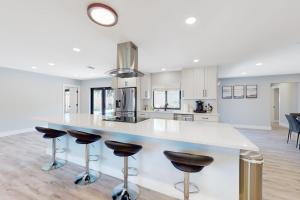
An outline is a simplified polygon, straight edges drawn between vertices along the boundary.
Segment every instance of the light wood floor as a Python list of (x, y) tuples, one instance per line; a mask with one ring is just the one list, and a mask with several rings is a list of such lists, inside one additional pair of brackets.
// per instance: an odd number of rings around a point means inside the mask
[[(114, 187), (122, 182), (120, 180), (104, 175), (95, 183), (88, 186), (78, 186), (73, 183), (74, 177), (85, 170), (82, 167), (69, 163), (62, 168), (46, 173), (40, 170), (41, 165), (45, 163), (49, 160), (49, 157), (45, 155), (46, 144), (39, 133), (30, 133), (7, 137), (0, 138), (0, 200), (111, 200), (111, 192)], [(172, 200), (174, 199), (152, 191), (141, 188), (141, 194), (139, 199), (144, 200)]]
[[(48, 161), (49, 157), (45, 155), (46, 144), (39, 133), (28, 133), (9, 137), (0, 138), (0, 199), (3, 200), (111, 200), (111, 191), (113, 187), (121, 182), (121, 181), (111, 177), (103, 175), (100, 180), (89, 186), (77, 186), (73, 184), (73, 179), (78, 173), (82, 172), (83, 168), (70, 163), (60, 169), (47, 173), (40, 170), (40, 165)], [(245, 135), (261, 148), (264, 154), (265, 161), (264, 170), (264, 200), (300, 200), (300, 150), (295, 148), (295, 137), (291, 143), (286, 144), (287, 129), (278, 129), (273, 131), (240, 130)], [(140, 200), (173, 200), (171, 198), (149, 190), (141, 188)]]
[(251, 140), (260, 148), (264, 155), (264, 161), (265, 159), (263, 174), (263, 200), (300, 200), (300, 150), (296, 148), (296, 134), (294, 133), (293, 139), (288, 144), (286, 143), (287, 135), (287, 129), (277, 127), (275, 130), (271, 131), (243, 130), (239, 130), (243, 133)]

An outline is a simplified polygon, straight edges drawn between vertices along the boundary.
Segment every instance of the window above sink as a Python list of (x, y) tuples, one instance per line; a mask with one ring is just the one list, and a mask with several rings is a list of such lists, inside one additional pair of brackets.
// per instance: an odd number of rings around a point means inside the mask
[(169, 90), (161, 89), (157, 89), (153, 90), (153, 105), (154, 109), (174, 110), (180, 110), (181, 108), (181, 93), (180, 89), (167, 89)]

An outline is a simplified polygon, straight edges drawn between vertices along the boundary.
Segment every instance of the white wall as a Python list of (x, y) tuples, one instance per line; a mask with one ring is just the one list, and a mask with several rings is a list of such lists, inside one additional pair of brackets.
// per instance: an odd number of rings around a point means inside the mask
[(33, 73), (4, 68), (0, 68), (0, 135), (4, 135), (8, 132), (17, 130), (33, 128), (37, 123), (32, 119), (38, 116), (63, 114), (63, 84), (77, 84), (81, 83), (78, 81)]
[[(267, 129), (271, 129), (271, 108), (272, 97), (271, 90), (271, 83), (294, 82), (300, 82), (300, 75), (283, 75), (281, 76), (250, 77), (238, 78), (219, 79), (220, 85), (218, 89), (218, 96), (219, 100), (218, 104), (218, 108), (220, 115), (220, 120), (223, 122), (234, 124), (240, 127), (245, 127)], [(258, 99), (222, 99), (222, 85), (238, 85), (240, 84), (245, 85), (249, 84), (254, 84), (258, 85)], [(292, 111), (294, 112), (298, 110)]]
[(300, 114), (300, 82), (298, 85), (298, 102), (299, 100), (298, 107), (298, 111)]
[(280, 83), (279, 86), (279, 100), (280, 98), (279, 107), (279, 124), (282, 126), (288, 127), (288, 122), (285, 116), (285, 114), (292, 113), (294, 113), (298, 111), (299, 103), (298, 96), (299, 96), (298, 92), (299, 88), (298, 87), (299, 83)]
[(172, 71), (168, 72), (154, 73), (152, 75), (152, 89), (162, 89), (160, 88), (167, 89), (180, 89), (181, 87), (181, 71)]
[(90, 113), (90, 94), (91, 88), (104, 87), (111, 87), (112, 85), (112, 79), (110, 78), (100, 78), (98, 79), (97, 79), (81, 81), (81, 96), (80, 100), (81, 104), (80, 111), (81, 109), (81, 113)]

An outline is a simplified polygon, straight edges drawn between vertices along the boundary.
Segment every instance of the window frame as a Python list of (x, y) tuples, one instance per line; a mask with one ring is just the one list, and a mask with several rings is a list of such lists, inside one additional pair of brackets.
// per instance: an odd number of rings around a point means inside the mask
[(168, 103), (168, 90), (178, 90), (176, 89), (163, 89), (161, 90), (157, 89), (155, 90), (154, 88), (153, 93), (152, 97), (153, 95), (152, 101), (154, 110), (155, 109), (159, 109), (159, 110), (163, 109), (170, 110), (181, 110), (181, 91), (182, 90), (178, 89), (179, 93), (178, 96), (179, 94), (179, 107), (177, 108), (168, 108), (170, 107), (164, 108), (159, 108), (155, 107), (155, 104), (154, 99), (155, 99), (154, 95), (155, 91), (164, 91), (165, 93), (165, 104)]

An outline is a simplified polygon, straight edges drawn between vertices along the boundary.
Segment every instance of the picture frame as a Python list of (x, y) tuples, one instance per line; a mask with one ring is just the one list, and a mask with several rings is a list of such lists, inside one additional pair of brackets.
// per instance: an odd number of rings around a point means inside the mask
[(246, 98), (250, 98), (249, 99), (253, 98), (257, 98), (258, 97), (257, 90), (258, 92), (257, 85), (246, 85)]
[(233, 98), (236, 99), (243, 99), (245, 97), (244, 90), (244, 85), (235, 85), (233, 88)]
[(232, 99), (232, 86), (222, 86), (222, 98), (225, 99)]

